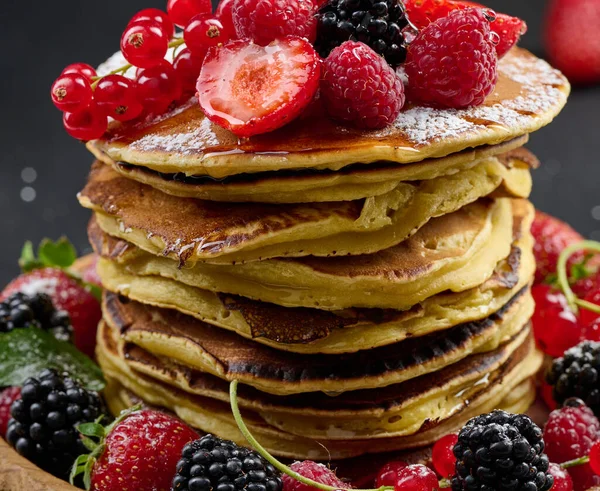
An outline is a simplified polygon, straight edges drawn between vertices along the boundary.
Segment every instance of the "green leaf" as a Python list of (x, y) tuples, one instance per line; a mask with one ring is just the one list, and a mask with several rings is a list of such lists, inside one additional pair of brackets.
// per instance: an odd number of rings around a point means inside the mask
[(19, 264), (22, 270), (22, 271), (26, 273), (38, 268), (43, 267), (42, 262), (38, 261), (35, 255), (33, 245), (31, 241), (27, 241), (24, 245), (22, 249), (21, 255), (19, 260)]
[(36, 376), (43, 370), (47, 368), (53, 368), (59, 371), (68, 373), (90, 390), (100, 391), (104, 388), (105, 384), (101, 370), (95, 363), (76, 349), (72, 344), (58, 340), (48, 332), (35, 328), (26, 328), (24, 329), (17, 329), (5, 334), (0, 334), (0, 387), (7, 386), (21, 386), (27, 378)]
[(81, 434), (90, 437), (105, 438), (105, 429), (101, 424), (97, 423), (85, 423), (78, 426), (77, 429)]
[(66, 237), (62, 237), (58, 241), (54, 242), (48, 239), (44, 239), (41, 243), (38, 249), (38, 255), (39, 259), (46, 267), (55, 267), (63, 269), (67, 268), (73, 265), (78, 256), (75, 248)]

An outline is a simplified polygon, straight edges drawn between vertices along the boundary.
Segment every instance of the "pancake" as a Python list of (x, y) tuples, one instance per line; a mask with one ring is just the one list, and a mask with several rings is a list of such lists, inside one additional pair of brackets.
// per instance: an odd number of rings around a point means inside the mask
[[(163, 308), (174, 309), (213, 325), (233, 331), (245, 337), (280, 350), (302, 353), (319, 353), (330, 354), (349, 353), (396, 343), (410, 337), (421, 336), (463, 323), (480, 320), (494, 313), (531, 282), (535, 268), (535, 260), (532, 252), (533, 238), (529, 232), (532, 216), (516, 216), (513, 225), (513, 244), (511, 254), (497, 266), (493, 276), (481, 286), (461, 293), (443, 293), (433, 296), (407, 311), (372, 309), (349, 309), (333, 312), (304, 308), (288, 308), (231, 295), (221, 294), (199, 289), (159, 276), (137, 276), (129, 273), (125, 267), (108, 259), (100, 259), (97, 269), (105, 289), (139, 302)], [(98, 231), (91, 222), (90, 237), (98, 237)], [(112, 248), (120, 249), (115, 243)]]
[[(452, 175), (429, 180), (401, 183), (392, 191), (384, 195), (363, 200), (343, 202), (279, 205), (238, 203), (229, 204), (175, 197), (121, 176), (99, 162), (94, 165), (87, 184), (79, 196), (80, 203), (96, 212), (99, 225), (107, 234), (136, 243), (146, 250), (191, 263), (200, 261), (231, 263), (278, 257), (335, 256), (370, 254), (395, 246), (416, 232), (431, 219), (448, 214), (491, 194), (527, 199), (531, 190), (531, 177), (528, 171), (524, 175), (511, 159), (508, 168), (494, 157), (484, 161), (475, 167)], [(512, 194), (518, 186), (522, 187), (519, 194)]]
[(530, 153), (518, 148), (528, 143), (528, 136), (523, 136), (497, 145), (487, 145), (459, 152), (446, 157), (431, 159), (412, 164), (393, 164), (384, 162), (367, 165), (357, 164), (348, 166), (338, 171), (317, 170), (275, 171), (240, 175), (217, 179), (207, 176), (189, 176), (183, 173), (170, 174), (160, 173), (144, 167), (113, 161), (105, 155), (97, 154), (99, 158), (125, 177), (147, 184), (168, 194), (182, 197), (231, 202), (298, 203), (349, 201), (382, 195), (392, 191), (402, 182), (433, 179), (469, 169), (482, 160), (496, 156), (507, 166), (512, 164), (511, 183), (527, 183), (529, 167), (538, 167), (539, 163)]
[(337, 310), (354, 307), (406, 310), (432, 296), (447, 290), (459, 292), (480, 286), (492, 276), (498, 263), (509, 256), (511, 250), (513, 214), (520, 215), (534, 213), (531, 205), (523, 200), (498, 199), (494, 200), (481, 200), (445, 217), (433, 219), (413, 236), (397, 246), (371, 255), (325, 258), (276, 259), (232, 265), (198, 263), (183, 267), (172, 259), (155, 255), (132, 246), (121, 247), (117, 250), (104, 250), (104, 240), (94, 240), (97, 250), (125, 266), (131, 274), (142, 276), (153, 275), (166, 277), (191, 286), (215, 292), (232, 294), (289, 307), (316, 307), (323, 310)]
[[(483, 378), (482, 386), (487, 384), (484, 390), (461, 404), (448, 419), (427, 420), (417, 433), (408, 436), (359, 440), (349, 440), (312, 439), (282, 431), (270, 425), (255, 410), (243, 409), (244, 417), (251, 430), (263, 445), (273, 454), (289, 458), (340, 459), (366, 454), (422, 447), (431, 444), (444, 435), (456, 431), (471, 417), (498, 407), (517, 412), (525, 412), (535, 398), (535, 387), (530, 378), (540, 366), (542, 357), (535, 347), (532, 338), (528, 338), (494, 374)], [(243, 444), (245, 443), (233, 420), (228, 403), (209, 397), (193, 395), (134, 370), (119, 356), (116, 346), (106, 335), (99, 339), (97, 355), (108, 382), (106, 397), (111, 410), (115, 413), (135, 402), (131, 397), (131, 392), (149, 404), (169, 409), (194, 427)], [(510, 406), (503, 406), (501, 402), (510, 395)], [(102, 325), (100, 333), (106, 332), (106, 325)]]
[(564, 106), (570, 89), (567, 79), (549, 65), (523, 49), (515, 48), (499, 62), (499, 81), (494, 91), (482, 106), (462, 110), (407, 107), (392, 125), (382, 130), (366, 131), (339, 125), (326, 116), (318, 100), (303, 115), (280, 130), (242, 140), (205, 118), (195, 98), (160, 118), (126, 124), (113, 124), (103, 138), (90, 143), (90, 147), (99, 158), (105, 154), (112, 161), (142, 166), (163, 173), (183, 173), (187, 175), (206, 175), (217, 178), (249, 173), (303, 169), (327, 169), (336, 171), (355, 163), (370, 164), (383, 161), (405, 164), (449, 155), (470, 148), (501, 143), (534, 132), (550, 122)]
[(456, 326), (447, 330), (417, 338), (412, 338), (387, 346), (344, 355), (300, 354), (278, 351), (172, 310), (164, 310), (123, 299), (112, 293), (106, 293), (102, 306), (105, 321), (125, 339), (162, 358), (165, 363), (178, 363), (216, 376), (228, 381), (235, 379), (269, 393), (280, 395), (314, 392), (341, 392), (382, 387), (403, 382), (424, 374), (437, 371), (474, 353), (491, 351), (515, 336), (525, 336), (528, 330), (523, 328), (533, 313), (534, 304), (528, 290), (522, 290), (502, 309), (485, 319)]

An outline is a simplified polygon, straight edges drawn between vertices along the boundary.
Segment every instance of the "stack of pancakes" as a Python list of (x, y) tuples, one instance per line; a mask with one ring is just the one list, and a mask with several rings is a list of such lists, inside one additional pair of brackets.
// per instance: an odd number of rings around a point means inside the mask
[(272, 454), (291, 458), (342, 459), (372, 453), (420, 448), (457, 429), (470, 417), (497, 408), (525, 412), (535, 397), (534, 376), (543, 361), (533, 342), (529, 321), (534, 307), (530, 289), (535, 267), (530, 231), (534, 210), (528, 200), (535, 157), (522, 148), (530, 133), (550, 122), (566, 103), (569, 83), (548, 64), (517, 48), (500, 62), (500, 84), (483, 106), (462, 111), (412, 107), (405, 110), (391, 127), (373, 133), (340, 126), (325, 117), (317, 101), (300, 119), (275, 132), (242, 141), (209, 122), (193, 99), (156, 120), (113, 126), (105, 138), (88, 144), (97, 159), (79, 202), (95, 213), (89, 227), (90, 240), (101, 258), (98, 267), (105, 291), (97, 354), (108, 381), (107, 399), (114, 412), (138, 400), (171, 410), (197, 429), (244, 444), (229, 409), (228, 382), (240, 380), (240, 405), (251, 431)]

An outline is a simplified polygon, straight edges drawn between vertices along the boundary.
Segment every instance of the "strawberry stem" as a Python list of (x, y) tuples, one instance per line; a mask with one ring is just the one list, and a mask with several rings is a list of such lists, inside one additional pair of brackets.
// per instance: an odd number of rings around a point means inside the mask
[(578, 306), (596, 313), (600, 313), (600, 306), (578, 298), (573, 291), (569, 283), (567, 268), (568, 261), (571, 256), (576, 253), (583, 250), (589, 251), (600, 252), (600, 242), (592, 241), (583, 241), (572, 245), (564, 249), (559, 257), (557, 265), (557, 281), (566, 298), (569, 305), (574, 312), (578, 313)]

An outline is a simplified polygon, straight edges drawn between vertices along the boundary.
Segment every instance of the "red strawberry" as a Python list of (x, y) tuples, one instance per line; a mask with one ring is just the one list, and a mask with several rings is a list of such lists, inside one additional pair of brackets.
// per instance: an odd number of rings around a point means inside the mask
[[(485, 6), (475, 2), (448, 0), (406, 0), (405, 4), (409, 18), (414, 25), (420, 29), (427, 27), (430, 23), (447, 16), (454, 10), (469, 8), (481, 8)], [(516, 45), (522, 35), (526, 34), (527, 28), (526, 22), (521, 19), (497, 12), (495, 22), (492, 23), (490, 27), (492, 31), (499, 35), (499, 42), (496, 46), (496, 50), (499, 58), (503, 57), (512, 47)]]
[(20, 397), (21, 391), (20, 387), (9, 387), (0, 392), (0, 438), (4, 438), (6, 435), (8, 423), (11, 418), (10, 409), (14, 401)]
[(62, 270), (53, 268), (36, 269), (20, 276), (11, 282), (0, 295), (0, 302), (18, 291), (29, 295), (33, 295), (40, 292), (48, 294), (52, 298), (55, 308), (68, 313), (73, 327), (76, 347), (88, 356), (93, 357), (95, 348), (97, 327), (102, 316), (98, 300), (91, 294), (89, 290)]
[[(556, 266), (561, 252), (567, 247), (583, 240), (582, 236), (563, 221), (537, 210), (536, 215), (531, 231), (535, 239), (534, 253), (536, 258), (537, 268), (535, 279), (535, 283), (541, 283), (546, 280), (549, 275), (553, 275), (556, 271)], [(577, 254), (571, 257), (570, 263), (573, 264), (581, 260), (582, 254)]]
[(201, 106), (208, 119), (242, 137), (247, 137), (272, 131), (287, 124), (298, 116), (313, 99), (318, 89), (320, 76), (320, 59), (311, 44), (304, 39), (296, 37), (288, 37), (263, 47), (246, 40), (231, 41), (221, 47), (211, 48), (204, 61), (197, 87)]
[(562, 71), (574, 83), (588, 84), (600, 81), (600, 32), (598, 28), (600, 24), (600, 2), (596, 0), (551, 0), (546, 25), (546, 42), (548, 54), (553, 64)]
[(179, 419), (158, 411), (145, 410), (139, 412), (135, 412), (116, 424), (108, 433), (103, 443), (104, 447), (96, 461), (91, 472), (91, 491), (169, 490), (176, 471), (176, 466), (184, 446), (198, 437), (197, 433)]

